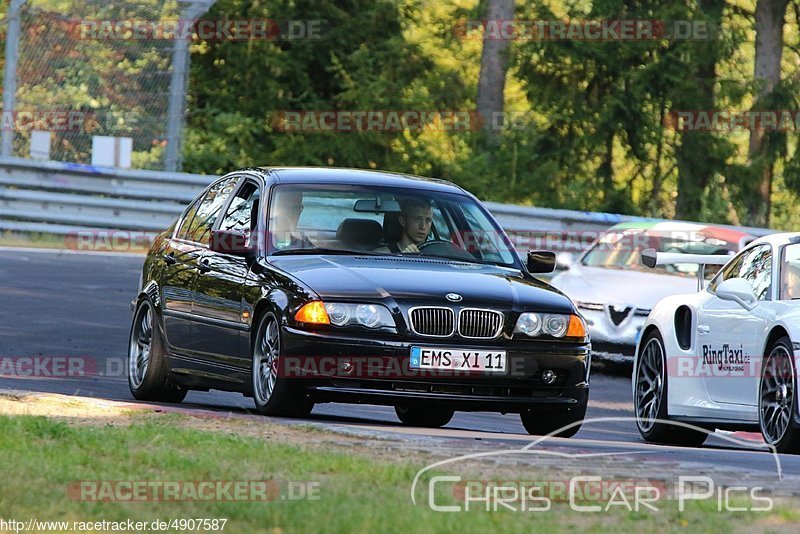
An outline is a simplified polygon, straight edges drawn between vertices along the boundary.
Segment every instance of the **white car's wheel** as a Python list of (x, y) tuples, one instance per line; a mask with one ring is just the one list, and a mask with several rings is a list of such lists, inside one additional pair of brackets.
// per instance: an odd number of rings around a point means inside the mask
[(800, 430), (794, 419), (797, 400), (796, 377), (796, 370), (794, 366), (792, 345), (790, 339), (786, 337), (781, 337), (770, 347), (767, 358), (762, 366), (759, 393), (759, 422), (762, 434), (767, 443), (775, 446), (778, 452), (795, 454), (800, 453)]
[(641, 345), (634, 376), (636, 386), (634, 398), (634, 404), (637, 426), (643, 438), (648, 441), (683, 446), (700, 446), (708, 436), (705, 432), (697, 431), (669, 423), (667, 406), (668, 376), (666, 372), (666, 353), (663, 340), (658, 330), (651, 332)]

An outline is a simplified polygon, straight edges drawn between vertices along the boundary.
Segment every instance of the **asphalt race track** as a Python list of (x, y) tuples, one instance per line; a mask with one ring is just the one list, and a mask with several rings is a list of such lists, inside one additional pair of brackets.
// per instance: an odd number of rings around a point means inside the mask
[[(118, 370), (125, 357), (131, 317), (130, 303), (133, 299), (143, 255), (105, 255), (23, 249), (0, 248), (0, 358), (28, 356), (82, 356), (96, 363), (99, 369), (117, 369), (113, 376), (95, 376), (84, 378), (40, 378), (0, 376), (0, 389), (15, 389), (132, 401), (125, 375)], [(694, 449), (650, 445), (643, 442), (632, 420), (587, 423), (573, 439), (553, 439), (553, 446), (563, 451), (639, 453), (641, 463), (656, 458), (659, 462), (712, 472), (757, 474), (766, 479), (772, 478), (781, 489), (800, 494), (800, 458), (783, 455), (779, 457), (785, 480), (777, 482), (775, 457), (768, 452), (734, 446), (721, 436), (711, 436), (702, 448)], [(499, 447), (521, 447), (533, 440), (524, 431), (517, 415), (502, 415), (490, 413), (458, 413), (444, 429), (409, 429), (400, 425), (391, 408), (337, 404), (317, 405), (311, 417), (313, 424), (377, 435), (386, 433), (443, 436), (455, 443), (481, 443)], [(632, 418), (630, 378), (623, 375), (593, 373), (588, 418)], [(181, 406), (196, 409), (246, 413), (252, 406), (252, 400), (239, 395), (212, 391), (207, 393), (191, 392)]]

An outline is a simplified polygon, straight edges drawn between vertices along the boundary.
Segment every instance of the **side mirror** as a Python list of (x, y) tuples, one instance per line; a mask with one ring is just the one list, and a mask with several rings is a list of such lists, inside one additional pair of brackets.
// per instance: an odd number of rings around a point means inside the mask
[(532, 274), (537, 274), (552, 273), (556, 267), (556, 254), (551, 251), (541, 251), (529, 251), (527, 257), (527, 262), (526, 264), (528, 272)]
[(741, 278), (730, 278), (720, 283), (716, 290), (716, 296), (722, 300), (733, 301), (737, 303), (749, 311), (753, 309), (758, 305), (758, 301), (749, 282)]
[(249, 237), (246, 233), (234, 231), (212, 230), (211, 236), (210, 249), (215, 252), (243, 257), (247, 257), (253, 254), (253, 249), (250, 242)]
[(561, 270), (563, 271), (571, 269), (575, 263), (573, 256), (567, 252), (561, 252), (556, 255), (556, 270)]

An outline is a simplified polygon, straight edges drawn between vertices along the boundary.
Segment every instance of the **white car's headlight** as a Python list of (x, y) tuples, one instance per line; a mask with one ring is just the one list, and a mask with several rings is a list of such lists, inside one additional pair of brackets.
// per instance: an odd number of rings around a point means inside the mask
[(586, 337), (586, 325), (582, 318), (576, 315), (546, 314), (531, 312), (525, 312), (520, 315), (514, 329), (514, 333), (518, 333), (533, 337), (546, 335), (558, 338), (580, 338), (582, 339)]

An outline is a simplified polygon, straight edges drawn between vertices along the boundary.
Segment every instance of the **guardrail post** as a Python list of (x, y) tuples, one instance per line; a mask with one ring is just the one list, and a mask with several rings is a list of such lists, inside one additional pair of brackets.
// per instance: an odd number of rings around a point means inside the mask
[[(7, 25), (3, 87), (3, 114), (11, 114), (11, 119), (7, 124), (14, 124), (13, 118), (16, 104), (17, 70), (19, 47), (21, 9), (26, 0), (11, 0), (7, 14)], [(0, 156), (12, 156), (13, 148), (14, 128), (2, 127), (0, 134)]]

